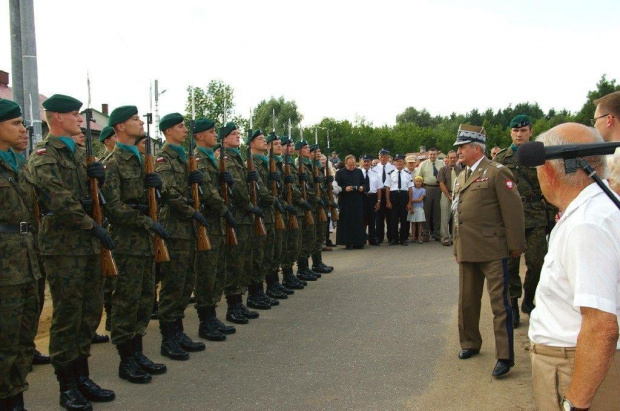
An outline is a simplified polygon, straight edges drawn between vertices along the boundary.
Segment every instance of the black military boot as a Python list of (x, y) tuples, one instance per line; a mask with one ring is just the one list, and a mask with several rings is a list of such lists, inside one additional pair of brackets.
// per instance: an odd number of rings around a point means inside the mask
[(267, 288), (266, 295), (272, 298), (279, 299), (288, 299), (288, 294), (281, 289), (283, 288), (279, 282), (273, 278), (273, 273), (271, 277), (267, 283)]
[[(23, 395), (23, 391), (11, 397), (4, 399), (2, 399), (7, 401), (6, 408), (7, 410), (14, 411), (25, 411)], [(4, 410), (4, 404), (0, 403), (0, 410)]]
[(158, 319), (158, 302), (156, 298), (153, 303), (153, 305), (150, 319)]
[(106, 343), (110, 341), (110, 340), (109, 336), (95, 333), (93, 337), (92, 342), (94, 344)]
[(80, 357), (73, 362), (76, 385), (78, 389), (87, 400), (94, 402), (109, 402), (115, 399), (115, 393), (111, 390), (101, 388), (101, 387), (89, 378), (88, 357)]
[(259, 297), (260, 298), (271, 306), (276, 306), (280, 305), (278, 300), (267, 295), (264, 291), (264, 285), (262, 282), (259, 284), (257, 284), (257, 288)]
[(283, 276), (282, 285), (288, 289), (295, 290), (300, 290), (304, 288), (304, 284), (302, 284), (300, 280), (295, 277), (292, 267), (287, 268), (282, 268)]
[(333, 271), (333, 267), (329, 267), (324, 264), (323, 264), (320, 253), (314, 253), (312, 256), (312, 260), (313, 264), (312, 267), (312, 271), (320, 273), (329, 273)]
[(197, 311), (200, 323), (199, 324), (199, 336), (210, 341), (225, 341), (227, 336), (218, 330), (218, 324), (212, 320), (209, 316), (209, 312), (207, 307), (197, 308)]
[[(534, 300), (534, 296), (529, 295), (529, 293), (525, 292), (521, 307), (522, 312), (526, 314), (530, 315), (532, 310), (535, 308)], [(518, 310), (518, 306), (516, 309)]]
[(305, 258), (304, 260), (305, 271), (313, 275), (317, 278), (321, 278), (322, 276), (322, 274), (318, 272), (313, 271), (310, 267), (308, 262), (309, 258)]
[(309, 270), (308, 265), (308, 260), (302, 258), (297, 261), (298, 268), (297, 277), (299, 279), (303, 281), (317, 281), (317, 278), (311, 270)]
[(216, 306), (207, 306), (208, 316), (208, 321), (214, 322), (217, 326), (218, 331), (225, 335), (230, 335), (236, 333), (236, 329), (234, 326), (230, 326), (226, 325), (217, 318), (216, 313)]
[(50, 356), (46, 355), (43, 355), (42, 353), (35, 349), (33, 358), (32, 363), (34, 365), (41, 365), (50, 364), (51, 362)]
[(132, 343), (133, 345), (133, 355), (136, 362), (139, 367), (143, 370), (149, 374), (153, 375), (157, 375), (164, 374), (167, 370), (166, 364), (152, 362), (149, 358), (144, 355), (143, 350), (143, 335), (136, 335), (133, 339)]
[(262, 289), (262, 283), (260, 284), (253, 284), (248, 286), (248, 290), (247, 305), (249, 308), (253, 308), (262, 310), (266, 310), (271, 309), (270, 301), (264, 299), (261, 295), (259, 291), (259, 285)]
[(160, 318), (160, 331), (162, 335), (161, 351), (161, 355), (165, 356), (173, 360), (189, 360), (189, 353), (180, 347), (176, 340), (174, 338), (174, 332), (175, 328), (172, 322), (162, 322)]
[(279, 277), (278, 269), (275, 269), (273, 273), (274, 285), (276, 288), (287, 295), (291, 295), (294, 294), (294, 290), (286, 287), (280, 282)]
[(243, 314), (246, 318), (251, 319), (256, 319), (259, 317), (259, 313), (255, 311), (250, 310), (243, 304), (242, 295), (238, 295), (237, 298), (237, 310)]
[(520, 323), (520, 316), (518, 302), (518, 298), (512, 298), (511, 300), (512, 310), (512, 314), (513, 328), (515, 329), (519, 327)]
[(238, 324), (247, 324), (249, 321), (238, 308), (237, 302), (237, 298), (241, 299), (241, 296), (235, 295), (227, 295), (226, 299), (228, 307), (227, 309), (226, 320)]
[(175, 332), (174, 337), (177, 342), (181, 348), (188, 352), (197, 352), (204, 351), (206, 348), (205, 344), (201, 342), (195, 342), (189, 337), (184, 333), (183, 321), (182, 318), (178, 318), (174, 323), (175, 327)]
[(117, 344), (116, 347), (119, 353), (121, 360), (119, 366), (119, 377), (133, 383), (141, 384), (148, 383), (152, 380), (152, 376), (139, 367), (135, 360), (134, 355), (133, 342), (130, 340), (123, 343)]
[(73, 370), (73, 363), (69, 363), (62, 366), (55, 366), (55, 371), (60, 389), (60, 395), (59, 400), (60, 406), (68, 410), (83, 411), (92, 411), (92, 404), (86, 399), (84, 397), (80, 391), (76, 386), (75, 376)]

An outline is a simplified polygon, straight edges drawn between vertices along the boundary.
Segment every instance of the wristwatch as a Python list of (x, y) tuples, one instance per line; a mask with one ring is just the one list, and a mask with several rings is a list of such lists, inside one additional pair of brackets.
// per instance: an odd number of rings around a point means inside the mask
[(564, 397), (561, 404), (563, 410), (566, 411), (586, 411), (590, 409), (588, 408), (578, 408), (572, 405), (572, 404), (569, 400)]

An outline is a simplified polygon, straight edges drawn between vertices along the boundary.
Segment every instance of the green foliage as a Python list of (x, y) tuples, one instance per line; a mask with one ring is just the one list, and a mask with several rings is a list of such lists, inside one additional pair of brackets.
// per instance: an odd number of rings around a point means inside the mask
[[(283, 96), (277, 99), (272, 97), (268, 100), (262, 100), (253, 111), (253, 129), (261, 129), (266, 133), (271, 131), (275, 128), (277, 135), (288, 135), (288, 123), (290, 119), (293, 130), (299, 127), (299, 123), (303, 120), (303, 116), (298, 111), (297, 105), (295, 101), (286, 101)], [(275, 126), (273, 121), (273, 115), (275, 112)]]

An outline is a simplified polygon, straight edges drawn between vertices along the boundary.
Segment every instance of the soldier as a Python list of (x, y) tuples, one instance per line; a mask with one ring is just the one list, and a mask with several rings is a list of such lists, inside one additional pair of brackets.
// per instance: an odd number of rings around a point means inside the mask
[(114, 150), (116, 143), (118, 139), (116, 134), (114, 128), (110, 126), (105, 126), (101, 131), (99, 136), (99, 140), (104, 146), (105, 151), (103, 155), (100, 160), (101, 162), (105, 162), (111, 155)]
[(35, 224), (33, 191), (26, 180), (26, 168), (23, 157), (14, 151), (13, 147), (20, 151), (27, 147), (28, 141), (26, 130), (23, 124), (21, 109), (18, 104), (8, 100), (0, 99), (0, 231), (0, 248), (3, 258), (0, 267), (0, 331), (0, 410), (24, 410), (23, 391), (28, 389), (26, 377), (31, 368), (35, 348), (34, 341), (37, 332), (39, 313), (39, 303), (38, 282), (41, 277), (35, 246), (35, 239), (32, 232)]
[(183, 324), (184, 312), (188, 304), (195, 285), (195, 269), (196, 239), (194, 221), (206, 227), (208, 223), (200, 210), (195, 210), (188, 204), (190, 196), (190, 184), (195, 183), (201, 184), (203, 176), (200, 171), (189, 173), (185, 149), (181, 145), (187, 137), (187, 131), (182, 114), (172, 113), (161, 118), (159, 125), (160, 130), (164, 135), (166, 142), (159, 152), (156, 162), (156, 169), (163, 181), (162, 196), (167, 200), (161, 211), (161, 221), (170, 234), (167, 244), (171, 261), (161, 263), (161, 285), (159, 299), (159, 314), (160, 330), (162, 335), (161, 354), (175, 360), (187, 360), (189, 356), (188, 352), (196, 352), (205, 350), (205, 343), (192, 341), (184, 332)]
[(303, 289), (307, 283), (305, 280), (301, 280), (296, 277), (293, 272), (293, 266), (298, 257), (302, 230), (302, 223), (304, 216), (304, 210), (311, 210), (310, 204), (303, 199), (299, 182), (301, 178), (292, 156), (294, 152), (295, 148), (292, 140), (287, 137), (281, 140), (284, 150), (283, 166), (284, 184), (283, 197), (292, 199), (286, 205), (287, 216), (294, 216), (298, 221), (298, 229), (287, 224), (286, 236), (283, 246), (282, 255), (283, 253), (281, 266), (283, 274), (283, 279), (282, 283), (284, 287), (294, 290)]
[(220, 301), (226, 281), (225, 241), (226, 227), (225, 221), (234, 228), (236, 224), (231, 212), (225, 205), (220, 193), (221, 185), (220, 181), (224, 181), (231, 187), (234, 181), (230, 172), (226, 171), (220, 173), (213, 150), (217, 145), (217, 133), (215, 129), (215, 121), (207, 118), (200, 118), (195, 121), (193, 132), (197, 143), (195, 153), (198, 170), (203, 173), (202, 194), (201, 200), (206, 210), (206, 216), (211, 247), (208, 251), (198, 253), (196, 260), (196, 270), (197, 274), (195, 294), (196, 298), (196, 308), (200, 322), (199, 329), (199, 337), (212, 341), (225, 341), (227, 335), (236, 333), (236, 329), (232, 326), (227, 326), (217, 319), (216, 312), (216, 304)]
[(111, 154), (106, 157), (106, 183), (102, 192), (107, 201), (105, 209), (111, 224), (110, 232), (117, 245), (114, 254), (119, 273), (116, 282), (112, 300), (112, 343), (115, 344), (121, 358), (119, 369), (119, 377), (134, 383), (146, 383), (151, 381), (153, 375), (166, 373), (166, 365), (156, 364), (144, 355), (142, 339), (146, 332), (155, 296), (153, 246), (151, 232), (157, 233), (164, 240), (169, 236), (162, 224), (148, 217), (148, 204), (147, 191), (149, 187), (161, 188), (163, 182), (157, 173), (145, 174), (143, 157), (138, 151), (135, 145), (136, 139), (144, 135), (143, 123), (135, 106), (121, 106), (112, 111), (109, 120), (109, 126), (114, 128), (118, 140)]
[[(316, 225), (316, 234), (315, 243), (311, 254), (313, 263), (312, 266), (312, 271), (318, 273), (331, 273), (334, 268), (323, 263), (322, 256), (323, 241), (325, 240), (329, 222), (328, 221), (320, 222), (317, 217), (315, 227)], [(321, 153), (319, 145), (314, 145), (310, 148), (314, 155), (312, 171), (316, 170), (316, 177), (315, 182), (320, 186), (320, 195), (317, 199), (319, 206), (323, 208), (326, 214), (330, 203), (326, 187), (325, 174), (325, 170), (320, 161)]]
[(316, 228), (315, 226), (318, 222), (316, 218), (316, 209), (318, 204), (312, 171), (312, 161), (310, 158), (310, 148), (308, 144), (305, 140), (301, 140), (294, 145), (298, 155), (297, 160), (298, 169), (304, 172), (299, 175), (300, 184), (305, 185), (306, 195), (306, 200), (310, 207), (313, 217), (313, 224), (308, 224), (302, 213), (303, 225), (301, 232), (299, 256), (297, 256), (298, 278), (305, 281), (316, 281), (322, 274), (313, 271), (309, 268), (308, 259), (314, 247), (316, 239)]
[(92, 340), (100, 320), (103, 307), (101, 271), (99, 251), (102, 245), (110, 250), (114, 248), (114, 241), (104, 228), (98, 225), (87, 212), (92, 210), (92, 200), (89, 193), (88, 178), (96, 178), (101, 187), (106, 179), (103, 164), (94, 161), (87, 168), (85, 152), (70, 136), (81, 134), (80, 126), (84, 119), (78, 112), (83, 103), (71, 97), (57, 94), (42, 102), (50, 132), (47, 138), (37, 145), (36, 153), (29, 158), (29, 167), (36, 189), (38, 200), (45, 215), (41, 220), (38, 241), (43, 260), (44, 269), (47, 274), (54, 307), (50, 336), (50, 354), (60, 387), (60, 405), (68, 409), (91, 409), (91, 402), (108, 402), (115, 398), (114, 392), (100, 387), (89, 378), (88, 360)]
[(244, 273), (246, 259), (251, 259), (251, 247), (252, 225), (254, 220), (253, 215), (264, 216), (263, 211), (251, 203), (248, 188), (248, 183), (258, 178), (258, 173), (249, 174), (239, 153), (240, 139), (239, 131), (234, 123), (230, 122), (219, 129), (219, 136), (222, 146), (219, 156), (224, 156), (227, 170), (231, 173), (234, 182), (231, 195), (231, 206), (233, 217), (236, 222), (236, 230), (238, 245), (234, 246), (226, 245), (226, 280), (225, 291), (228, 308), (226, 318), (230, 322), (241, 324), (247, 324), (249, 319), (255, 319), (260, 316), (257, 312), (248, 310), (242, 302), (242, 281)]
[(532, 135), (531, 119), (526, 115), (517, 115), (511, 121), (510, 125), (512, 142), (511, 146), (500, 151), (495, 157), (495, 161), (506, 166), (513, 174), (523, 205), (525, 224), (526, 249), (524, 254), (527, 269), (523, 286), (519, 274), (520, 258), (508, 258), (509, 290), (513, 311), (513, 321), (515, 329), (519, 326), (520, 320), (518, 305), (518, 300), (523, 294), (522, 311), (529, 315), (534, 307), (534, 299), (548, 245), (546, 238), (546, 227), (548, 223), (546, 201), (542, 193), (537, 176), (536, 167), (526, 167), (519, 164), (517, 157), (517, 150), (522, 143), (529, 141)]
[(454, 190), (455, 223), (454, 249), (459, 268), (459, 332), (461, 348), (459, 358), (465, 360), (479, 353), (482, 343), (479, 327), (480, 306), (485, 278), (492, 307), (497, 361), (492, 373), (495, 378), (509, 372), (514, 365), (514, 335), (510, 302), (508, 294), (506, 260), (508, 256), (516, 258), (523, 252), (525, 245), (523, 210), (519, 193), (508, 168), (487, 159), (485, 155), (486, 137), (482, 128), (462, 124), (457, 136), (458, 154), (468, 169), (458, 175)]
[(247, 307), (261, 309), (268, 309), (279, 304), (278, 300), (264, 295), (263, 282), (273, 259), (275, 235), (274, 220), (274, 204), (281, 206), (270, 190), (270, 183), (272, 178), (279, 178), (270, 175), (269, 168), (269, 159), (264, 155), (268, 147), (267, 142), (262, 130), (258, 129), (248, 136), (246, 143), (250, 149), (255, 170), (259, 177), (256, 188), (258, 204), (264, 214), (263, 220), (267, 235), (257, 235), (256, 231), (252, 229), (252, 260), (246, 260), (246, 274), (250, 274), (245, 279), (242, 285), (248, 287)]

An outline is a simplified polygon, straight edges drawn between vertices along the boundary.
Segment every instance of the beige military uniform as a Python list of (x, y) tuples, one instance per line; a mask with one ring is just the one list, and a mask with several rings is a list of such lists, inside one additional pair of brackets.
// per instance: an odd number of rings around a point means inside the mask
[(481, 350), (482, 339), (479, 330), (479, 315), (484, 281), (486, 277), (494, 319), (494, 328), (496, 344), (496, 355), (498, 359), (514, 360), (512, 316), (508, 288), (507, 258), (510, 250), (525, 250), (524, 221), (522, 203), (512, 174), (508, 168), (483, 158), (467, 180), (467, 169), (460, 173), (455, 184), (452, 207), (455, 213), (454, 250), (459, 266), (459, 332), (461, 348)]

